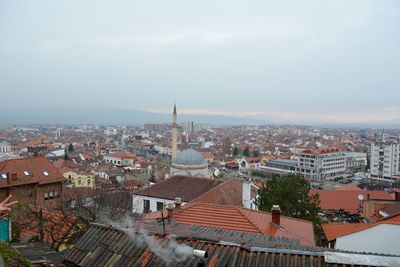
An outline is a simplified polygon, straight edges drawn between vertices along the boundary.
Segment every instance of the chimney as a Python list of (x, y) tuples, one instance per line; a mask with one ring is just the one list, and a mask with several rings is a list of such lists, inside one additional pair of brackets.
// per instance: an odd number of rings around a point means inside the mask
[(281, 210), (279, 205), (273, 205), (272, 210), (271, 208), (272, 218), (272, 223), (277, 224), (275, 225), (280, 225), (280, 220)]
[(182, 201), (180, 197), (176, 197), (175, 200), (175, 207), (176, 209), (180, 209), (181, 207)]
[(242, 204), (244, 208), (252, 209), (251, 208), (251, 188), (252, 186), (251, 181), (246, 181), (245, 179), (242, 184)]
[(168, 202), (166, 207), (167, 211), (167, 214), (168, 218), (173, 218), (173, 215), (174, 203), (170, 202), (169, 203)]

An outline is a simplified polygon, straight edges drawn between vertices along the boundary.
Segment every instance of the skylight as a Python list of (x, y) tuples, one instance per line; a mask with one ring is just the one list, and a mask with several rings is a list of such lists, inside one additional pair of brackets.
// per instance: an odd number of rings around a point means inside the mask
[(45, 171), (42, 173), (46, 176), (50, 176), (49, 175), (47, 171)]
[(24, 175), (27, 176), (29, 176), (30, 175), (28, 171), (24, 171)]

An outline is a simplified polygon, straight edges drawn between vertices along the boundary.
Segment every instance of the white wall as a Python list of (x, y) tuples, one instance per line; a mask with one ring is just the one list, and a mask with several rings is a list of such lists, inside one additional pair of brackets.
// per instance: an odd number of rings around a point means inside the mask
[(400, 255), (400, 248), (399, 244), (400, 236), (400, 225), (390, 224), (381, 224), (374, 227), (355, 233), (345, 236), (337, 238), (335, 248), (345, 250), (361, 252), (370, 252), (388, 254)]
[[(150, 212), (157, 211), (157, 202), (162, 202), (165, 204), (169, 202), (174, 202), (174, 200), (170, 200), (158, 198), (144, 196), (136, 195), (132, 195), (132, 202), (133, 200), (132, 211), (133, 213), (137, 213), (142, 214), (143, 212), (143, 206), (144, 208), (143, 202), (146, 198), (146, 200), (150, 200)], [(182, 202), (182, 206), (183, 205), (187, 204), (187, 202)]]

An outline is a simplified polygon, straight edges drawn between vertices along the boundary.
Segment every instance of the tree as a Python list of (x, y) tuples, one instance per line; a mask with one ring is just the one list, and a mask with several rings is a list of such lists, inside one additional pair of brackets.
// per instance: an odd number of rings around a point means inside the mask
[(68, 152), (73, 152), (74, 150), (74, 148), (71, 142), (68, 147)]
[(259, 157), (260, 155), (260, 151), (258, 150), (254, 150), (253, 153), (254, 158), (255, 157)]
[(243, 152), (243, 155), (247, 157), (250, 157), (250, 151), (248, 146), (247, 145)]
[(239, 151), (237, 147), (234, 147), (233, 152), (233, 157), (237, 156), (239, 153)]
[(279, 205), (283, 215), (296, 218), (307, 220), (312, 222), (314, 226), (314, 231), (316, 236), (317, 242), (321, 242), (322, 233), (321, 220), (318, 214), (322, 211), (319, 207), (320, 200), (318, 193), (309, 197), (308, 193), (311, 187), (308, 180), (300, 176), (292, 175), (279, 177), (275, 176), (270, 179), (271, 180), (266, 181), (264, 185), (258, 192), (259, 197), (256, 199), (255, 203), (259, 210), (270, 212), (273, 205)]

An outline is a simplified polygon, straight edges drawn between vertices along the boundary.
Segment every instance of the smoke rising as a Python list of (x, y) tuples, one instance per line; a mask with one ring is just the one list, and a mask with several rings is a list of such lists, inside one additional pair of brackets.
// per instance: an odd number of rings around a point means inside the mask
[(146, 245), (149, 250), (163, 260), (165, 263), (169, 264), (175, 262), (182, 262), (192, 257), (194, 249), (191, 247), (184, 244), (178, 244), (175, 240), (171, 239), (157, 239), (149, 234), (142, 228), (138, 228), (134, 227), (135, 223), (132, 219), (127, 217), (123, 221), (122, 223), (108, 222), (111, 226), (119, 230), (124, 232), (136, 245), (141, 246)]

